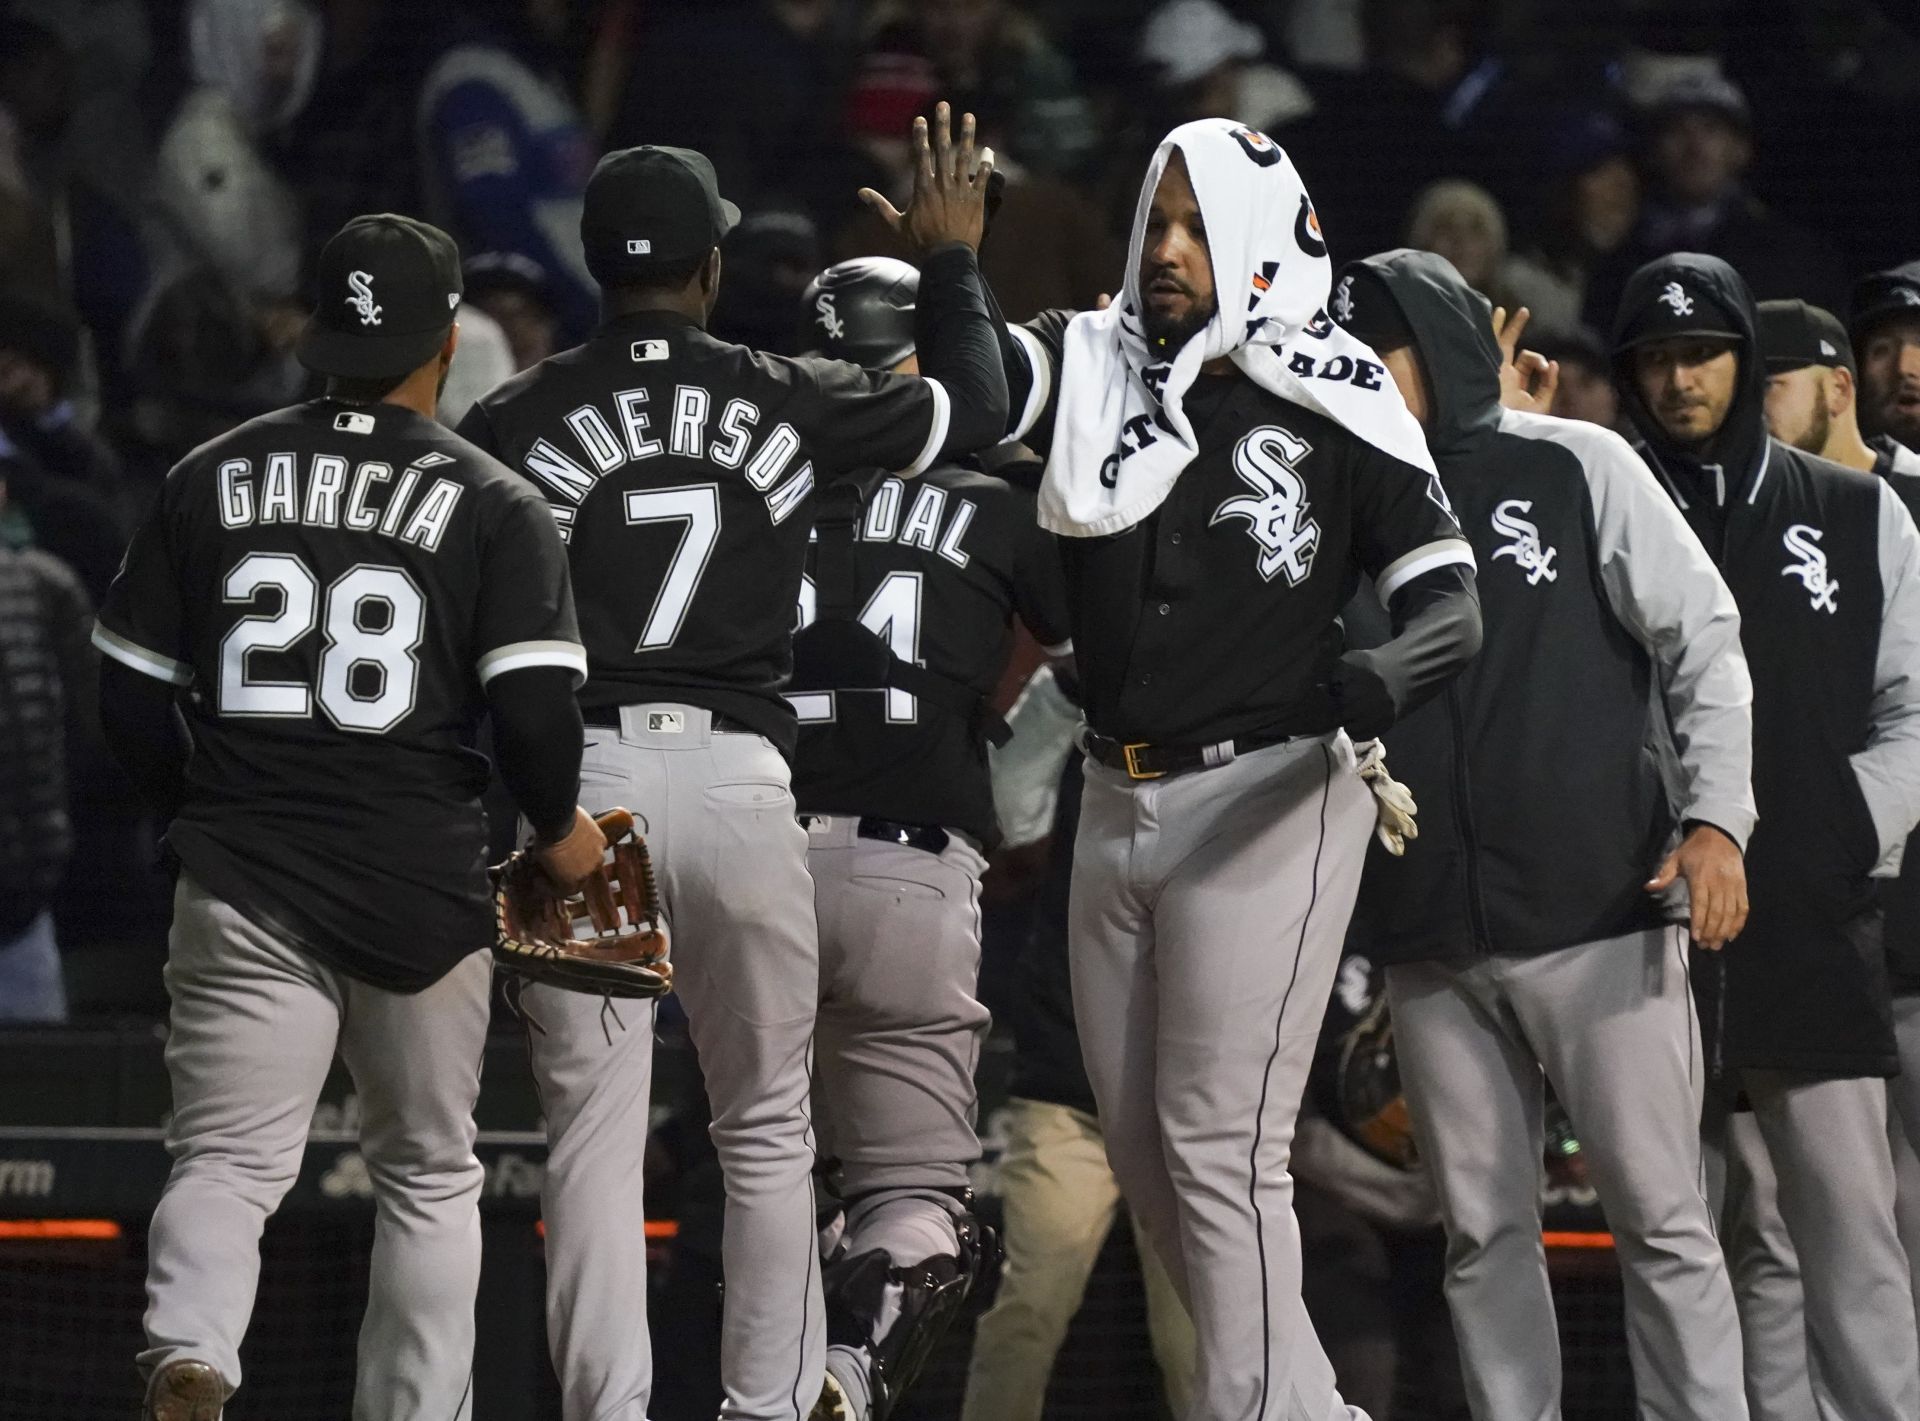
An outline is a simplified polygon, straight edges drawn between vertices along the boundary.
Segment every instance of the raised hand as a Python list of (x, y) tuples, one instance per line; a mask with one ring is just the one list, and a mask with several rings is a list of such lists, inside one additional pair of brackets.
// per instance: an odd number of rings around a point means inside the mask
[(1500, 403), (1505, 407), (1537, 413), (1550, 413), (1560, 374), (1559, 364), (1531, 351), (1518, 352), (1518, 342), (1530, 319), (1530, 310), (1522, 306), (1509, 315), (1505, 307), (1495, 307), (1492, 314), (1494, 332), (1502, 353)]
[(859, 197), (918, 255), (945, 243), (959, 241), (977, 250), (985, 229), (988, 180), (994, 168), (991, 148), (975, 151), (975, 118), (970, 112), (962, 116), (959, 143), (951, 141), (951, 107), (944, 101), (937, 105), (932, 126), (923, 118), (915, 119), (911, 136), (916, 167), (912, 192), (906, 212), (898, 211), (884, 195), (870, 188), (860, 190)]

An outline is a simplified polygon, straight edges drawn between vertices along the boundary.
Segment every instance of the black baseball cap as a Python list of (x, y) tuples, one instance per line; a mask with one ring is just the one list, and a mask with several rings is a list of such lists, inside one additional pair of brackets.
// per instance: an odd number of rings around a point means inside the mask
[(1341, 327), (1379, 353), (1384, 354), (1414, 344), (1415, 336), (1402, 307), (1384, 279), (1364, 263), (1355, 263), (1342, 270), (1329, 302), (1329, 312)]
[(298, 348), (299, 361), (309, 369), (327, 376), (376, 379), (404, 375), (424, 365), (443, 345), (464, 289), (457, 246), (445, 231), (397, 214), (373, 214), (352, 219), (326, 243), (319, 257), (315, 310)]
[(1635, 310), (1625, 313), (1615, 347), (1617, 352), (1651, 342), (1687, 337), (1703, 338), (1741, 344), (1747, 337), (1740, 322), (1712, 290), (1689, 271), (1678, 270)]
[(1801, 300), (1771, 300), (1758, 303), (1758, 340), (1768, 374), (1778, 374), (1811, 366), (1856, 369), (1851, 341), (1840, 321), (1828, 311)]
[(1849, 324), (1854, 338), (1863, 340), (1872, 327), (1889, 318), (1899, 316), (1920, 316), (1920, 259), (1888, 270), (1872, 273), (1860, 279), (1850, 296)]
[(597, 164), (586, 188), (581, 230), (588, 270), (602, 286), (649, 276), (663, 267), (696, 258), (713, 249), (740, 219), (740, 208), (720, 196), (713, 166), (704, 154), (685, 148), (645, 145), (606, 154)]

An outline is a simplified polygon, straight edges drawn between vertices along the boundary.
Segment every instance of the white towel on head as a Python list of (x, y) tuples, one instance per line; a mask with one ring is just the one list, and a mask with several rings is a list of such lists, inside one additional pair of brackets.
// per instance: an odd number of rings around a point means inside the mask
[[(1371, 444), (1431, 474), (1435, 470), (1422, 433), (1374, 351), (1332, 323), (1325, 311), (1332, 269), (1310, 200), (1289, 157), (1266, 135), (1227, 120), (1207, 119), (1180, 125), (1166, 137), (1149, 164), (1134, 217), (1123, 294), (1107, 309), (1077, 315), (1066, 328), (1052, 449), (1040, 495), (1040, 522), (1054, 533), (1099, 537), (1132, 527), (1159, 506), (1197, 450), (1197, 437), (1183, 410), (1183, 399), (1203, 364), (1224, 356), (1262, 389), (1325, 415)], [(1176, 147), (1183, 153), (1207, 233), (1218, 308), (1208, 325), (1169, 360), (1151, 353), (1140, 321), (1139, 269), (1146, 219), (1162, 172)]]

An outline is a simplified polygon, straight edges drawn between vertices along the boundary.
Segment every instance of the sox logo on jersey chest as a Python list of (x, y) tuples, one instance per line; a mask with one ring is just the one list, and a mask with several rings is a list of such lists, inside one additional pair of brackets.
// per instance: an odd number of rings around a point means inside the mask
[(1830, 614), (1838, 613), (1836, 597), (1839, 582), (1828, 574), (1828, 560), (1820, 545), (1824, 532), (1805, 524), (1794, 524), (1787, 529), (1782, 539), (1785, 549), (1800, 560), (1783, 568), (1782, 575), (1798, 577), (1810, 595), (1812, 609), (1824, 609)]
[(1520, 570), (1526, 573), (1528, 586), (1537, 586), (1542, 580), (1557, 581), (1558, 572), (1551, 567), (1557, 550), (1543, 545), (1537, 525), (1523, 516), (1531, 511), (1532, 501), (1509, 499), (1497, 505), (1490, 519), (1494, 532), (1513, 541), (1496, 549), (1491, 556), (1496, 560), (1504, 557), (1513, 559)]
[(1312, 446), (1281, 426), (1262, 426), (1243, 436), (1234, 450), (1234, 470), (1255, 492), (1253, 496), (1236, 496), (1223, 501), (1210, 517), (1210, 526), (1232, 518), (1246, 518), (1249, 534), (1261, 550), (1256, 565), (1263, 579), (1270, 582), (1283, 571), (1290, 586), (1297, 586), (1309, 576), (1322, 532), (1318, 523), (1307, 515), (1310, 505), (1296, 467), (1311, 451)]

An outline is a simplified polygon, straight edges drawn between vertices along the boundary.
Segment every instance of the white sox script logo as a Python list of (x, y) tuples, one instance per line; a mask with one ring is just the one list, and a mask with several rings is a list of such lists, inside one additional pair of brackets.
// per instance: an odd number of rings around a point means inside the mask
[(1353, 313), (1352, 289), (1353, 281), (1352, 274), (1342, 278), (1336, 289), (1333, 304), (1334, 314), (1343, 324), (1351, 320)]
[(815, 307), (819, 315), (819, 322), (830, 339), (839, 340), (845, 335), (845, 323), (837, 316), (834, 293), (822, 293), (815, 302)]
[(1267, 582), (1283, 571), (1290, 586), (1297, 586), (1309, 576), (1321, 534), (1319, 524), (1307, 516), (1309, 504), (1295, 466), (1310, 453), (1312, 446), (1282, 427), (1268, 426), (1253, 430), (1242, 438), (1234, 450), (1234, 467), (1240, 478), (1255, 490), (1255, 496), (1237, 496), (1223, 501), (1212, 514), (1210, 525), (1232, 518), (1246, 518), (1250, 535), (1262, 550), (1257, 561), (1258, 571)]
[(1683, 317), (1693, 314), (1695, 304), (1677, 281), (1669, 281), (1656, 299), (1668, 305), (1676, 317)]
[(348, 283), (351, 293), (345, 302), (355, 308), (363, 325), (381, 325), (381, 313), (383, 308), (376, 303), (371, 289), (372, 275), (364, 271), (355, 270), (348, 275)]
[(1782, 575), (1798, 577), (1810, 593), (1812, 609), (1818, 610), (1823, 608), (1831, 614), (1837, 613), (1836, 593), (1839, 585), (1837, 580), (1829, 577), (1827, 557), (1819, 545), (1823, 537), (1823, 531), (1804, 524), (1796, 524), (1789, 527), (1783, 537), (1783, 544), (1788, 552), (1801, 560), (1782, 568)]
[(1514, 541), (1495, 549), (1492, 559), (1508, 557), (1515, 561), (1519, 569), (1527, 574), (1528, 585), (1534, 586), (1543, 580), (1557, 581), (1558, 572), (1551, 567), (1557, 549), (1543, 546), (1537, 525), (1521, 516), (1531, 511), (1532, 501), (1509, 499), (1498, 504), (1490, 519), (1495, 533)]

